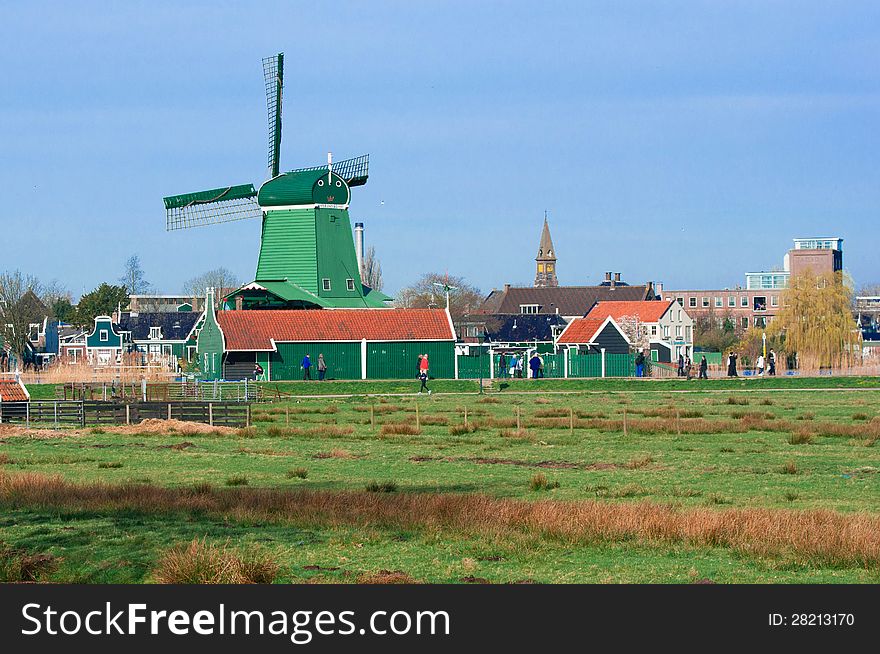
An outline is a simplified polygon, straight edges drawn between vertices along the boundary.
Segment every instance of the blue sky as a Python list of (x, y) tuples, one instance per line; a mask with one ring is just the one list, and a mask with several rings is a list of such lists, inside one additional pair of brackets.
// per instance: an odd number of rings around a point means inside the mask
[(561, 284), (596, 283), (605, 270), (621, 271), (629, 282), (662, 281), (669, 287), (708, 288), (741, 285), (744, 271), (779, 266), (793, 236), (843, 236), (846, 267), (858, 284), (880, 281), (875, 234), (880, 204), (880, 4), (873, 2), (625, 2), (404, 2), (17, 3), (1, 1), (0, 173), (4, 189), (1, 269), (19, 268), (47, 280), (57, 278), (77, 294), (120, 275), (125, 259), (136, 252), (156, 290), (175, 293), (188, 278), (222, 264), (249, 281), (256, 266), (260, 226), (254, 221), (165, 233), (162, 196), (264, 179), (267, 141), (261, 58), (282, 50), (286, 56), (282, 168), (322, 164), (329, 149), (338, 158), (371, 153), (369, 184), (353, 190), (352, 218), (365, 222), (368, 243), (376, 246), (390, 292), (431, 270), (462, 275), (486, 292), (507, 282), (531, 283), (543, 212), (549, 210)]

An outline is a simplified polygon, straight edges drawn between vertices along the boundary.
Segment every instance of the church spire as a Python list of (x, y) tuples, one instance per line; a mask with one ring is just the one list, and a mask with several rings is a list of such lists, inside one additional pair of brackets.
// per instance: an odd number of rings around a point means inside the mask
[(536, 275), (534, 285), (536, 287), (554, 287), (558, 286), (558, 281), (556, 275), (556, 254), (551, 237), (547, 217), (547, 213), (545, 210), (544, 222), (539, 244), (538, 254), (536, 258)]

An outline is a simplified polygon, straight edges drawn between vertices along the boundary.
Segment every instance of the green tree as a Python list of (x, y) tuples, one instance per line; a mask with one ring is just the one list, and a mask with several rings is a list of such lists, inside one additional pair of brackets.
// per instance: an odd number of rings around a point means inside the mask
[(81, 326), (85, 327), (92, 324), (96, 316), (103, 315), (110, 315), (120, 307), (126, 309), (129, 303), (129, 294), (125, 286), (119, 286), (103, 283), (94, 290), (82, 296), (76, 308), (72, 321)]
[(0, 273), (0, 337), (0, 341), (8, 346), (19, 362), (23, 362), (28, 343), (30, 324), (42, 321), (45, 309), (38, 297), (40, 290), (40, 283), (36, 278), (17, 271)]

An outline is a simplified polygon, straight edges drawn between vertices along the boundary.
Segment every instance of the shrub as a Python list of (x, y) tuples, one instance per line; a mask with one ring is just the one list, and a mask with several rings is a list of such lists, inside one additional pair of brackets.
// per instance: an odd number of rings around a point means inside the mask
[(249, 484), (248, 479), (245, 475), (237, 474), (228, 478), (225, 482), (227, 486), (245, 486)]
[(387, 435), (417, 435), (421, 434), (421, 430), (414, 425), (407, 423), (384, 423), (380, 430), (380, 434)]
[(53, 555), (45, 553), (37, 554), (31, 554), (25, 550), (9, 548), (8, 546), (0, 544), (0, 583), (33, 582), (39, 581), (42, 576), (50, 573), (57, 569), (57, 560)]
[(287, 478), (293, 478), (306, 479), (308, 475), (308, 470), (304, 467), (298, 467), (293, 469), (288, 470), (286, 473)]
[(365, 488), (366, 492), (380, 493), (378, 492), (387, 493), (392, 493), (398, 491), (398, 485), (396, 481), (390, 480), (380, 482), (378, 481), (372, 481), (367, 484)]
[(796, 431), (789, 434), (788, 439), (789, 444), (796, 445), (804, 444), (808, 444), (812, 443), (813, 438), (812, 434), (806, 431)]
[(788, 474), (793, 475), (798, 474), (798, 470), (795, 462), (789, 459), (781, 468), (781, 474)]
[(654, 460), (652, 456), (648, 455), (643, 456), (634, 458), (627, 462), (625, 465), (626, 468), (632, 470), (646, 467), (651, 464)]
[(234, 551), (226, 544), (221, 546), (209, 543), (205, 540), (195, 539), (189, 543), (176, 545), (163, 554), (153, 572), (153, 578), (157, 583), (170, 584), (229, 584), (272, 583), (277, 576), (279, 567), (266, 553), (251, 549), (244, 553)]
[(530, 488), (534, 491), (543, 491), (555, 489), (560, 487), (560, 483), (557, 481), (549, 481), (544, 473), (537, 473), (530, 479)]

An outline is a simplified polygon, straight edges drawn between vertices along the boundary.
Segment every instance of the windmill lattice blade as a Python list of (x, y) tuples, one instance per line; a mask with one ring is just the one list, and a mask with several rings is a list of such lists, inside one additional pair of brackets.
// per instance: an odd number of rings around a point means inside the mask
[(166, 213), (166, 230), (170, 231), (252, 218), (261, 218), (262, 212), (256, 200), (256, 191), (252, 183), (168, 197), (164, 198)]
[[(368, 178), (369, 160), (369, 153), (361, 156), (339, 161), (334, 161), (332, 165), (332, 171), (344, 179), (351, 186), (357, 186), (365, 184)], [(323, 165), (297, 169), (290, 172), (297, 172), (317, 170), (327, 170), (327, 164)]]
[(276, 55), (262, 60), (266, 91), (268, 115), (269, 148), (268, 153), (268, 167), (270, 179), (276, 177), (280, 170), (280, 147), (281, 139), (283, 72), (283, 52)]

